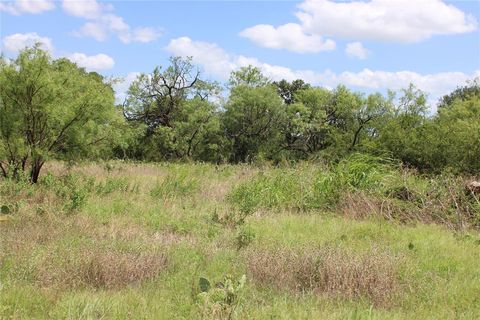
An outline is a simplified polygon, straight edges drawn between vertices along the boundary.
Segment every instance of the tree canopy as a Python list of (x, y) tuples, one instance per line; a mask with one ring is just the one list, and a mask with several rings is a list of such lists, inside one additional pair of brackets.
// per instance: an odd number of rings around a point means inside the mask
[(102, 147), (109, 144), (114, 135), (115, 128), (122, 120), (114, 105), (114, 93), (109, 83), (98, 73), (88, 73), (65, 58), (54, 60), (37, 46), (22, 51), (14, 61), (0, 60), (0, 142), (0, 170), (3, 175), (16, 177), (28, 168), (30, 181), (36, 182), (42, 167), (46, 160), (54, 158), (63, 159), (98, 154)]
[(190, 58), (172, 57), (167, 67), (156, 67), (151, 73), (139, 75), (131, 85), (123, 104), (116, 107), (111, 83), (98, 73), (88, 72), (66, 59), (54, 59), (36, 46), (22, 51), (15, 60), (0, 59), (0, 172), (5, 177), (18, 177), (27, 171), (31, 181), (36, 182), (42, 165), (49, 159), (72, 159), (104, 155), (146, 161), (175, 161), (186, 160), (219, 162), (290, 161), (317, 159), (324, 161), (338, 161), (352, 153), (360, 152), (399, 160), (405, 165), (427, 172), (440, 172), (447, 170), (476, 173), (480, 172), (480, 93), (477, 79), (441, 98), (436, 114), (429, 112), (426, 93), (412, 85), (399, 92), (398, 97), (394, 92), (365, 94), (356, 92), (342, 85), (332, 89), (312, 86), (300, 79), (291, 82), (284, 80), (273, 82), (256, 67), (249, 66), (233, 71), (224, 88), (218, 83), (205, 78)]

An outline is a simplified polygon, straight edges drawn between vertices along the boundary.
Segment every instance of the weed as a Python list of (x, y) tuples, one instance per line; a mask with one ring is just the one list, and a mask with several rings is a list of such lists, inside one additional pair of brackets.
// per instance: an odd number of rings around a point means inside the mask
[(238, 231), (235, 238), (236, 242), (237, 249), (241, 249), (246, 247), (254, 241), (255, 237), (255, 233), (253, 229), (247, 226), (245, 226)]
[(240, 296), (246, 281), (246, 277), (244, 274), (239, 280), (235, 280), (230, 276), (225, 276), (223, 281), (219, 282), (212, 286), (209, 280), (205, 278), (200, 278), (199, 281), (198, 286), (200, 293), (197, 294), (197, 302), (201, 309), (201, 315), (203, 319), (232, 319), (234, 315), (236, 307), (238, 306)]

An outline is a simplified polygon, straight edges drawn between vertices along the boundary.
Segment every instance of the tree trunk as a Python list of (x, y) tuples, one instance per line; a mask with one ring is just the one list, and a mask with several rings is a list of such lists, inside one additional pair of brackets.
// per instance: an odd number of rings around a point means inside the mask
[(42, 160), (43, 159), (35, 159), (32, 163), (30, 174), (30, 182), (33, 183), (37, 183), (40, 172), (41, 169), (44, 163)]

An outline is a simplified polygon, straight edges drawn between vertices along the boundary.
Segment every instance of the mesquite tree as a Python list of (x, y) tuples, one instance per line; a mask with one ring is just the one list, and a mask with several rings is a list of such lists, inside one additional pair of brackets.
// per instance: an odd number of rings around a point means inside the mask
[(62, 159), (96, 153), (105, 142), (113, 137), (112, 131), (121, 118), (115, 109), (113, 91), (100, 74), (87, 72), (66, 59), (53, 60), (47, 52), (41, 50), (38, 45), (22, 51), (15, 60), (0, 59), (0, 172), (5, 177), (19, 178), (22, 172), (28, 172), (30, 181), (36, 183), (45, 161), (51, 158)]

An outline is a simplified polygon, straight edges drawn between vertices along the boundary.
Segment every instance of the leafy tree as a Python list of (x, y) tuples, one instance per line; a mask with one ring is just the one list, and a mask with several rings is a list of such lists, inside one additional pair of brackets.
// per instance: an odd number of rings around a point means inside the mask
[(288, 116), (281, 129), (284, 137), (282, 145), (283, 149), (292, 152), (295, 157), (305, 157), (327, 147), (327, 140), (329, 133), (329, 128), (327, 122), (327, 115), (328, 105), (332, 97), (332, 93), (326, 89), (320, 88), (307, 88), (298, 91), (295, 95), (295, 103), (286, 105), (286, 111)]
[(452, 92), (448, 94), (443, 96), (440, 100), (438, 105), (438, 109), (445, 108), (451, 106), (455, 100), (467, 101), (475, 96), (480, 97), (480, 76), (471, 81), (467, 82), (467, 85), (458, 88)]
[(377, 128), (378, 134), (378, 149), (384, 151), (392, 157), (400, 160), (407, 165), (421, 169), (425, 169), (430, 166), (423, 156), (423, 149), (428, 133), (427, 129), (431, 120), (427, 115), (428, 109), (426, 102), (426, 94), (411, 84), (409, 88), (402, 90), (402, 95), (385, 116), (383, 124)]
[(230, 87), (232, 88), (240, 86), (255, 87), (260, 87), (264, 86), (269, 85), (271, 81), (268, 77), (264, 76), (259, 68), (249, 65), (250, 66), (240, 68), (239, 70), (232, 72), (230, 76), (229, 83)]
[[(280, 127), (285, 118), (285, 110), (274, 86), (270, 85), (266, 85), (260, 86), (263, 80), (253, 86), (242, 84), (232, 88), (230, 97), (225, 107), (225, 111), (222, 119), (226, 134), (232, 140), (231, 151), (231, 161), (238, 162), (251, 161), (262, 152), (270, 155), (275, 152), (273, 149), (278, 148), (278, 142), (280, 135)], [(258, 79), (264, 78), (260, 75)]]
[(37, 45), (21, 52), (13, 62), (0, 59), (0, 170), (4, 177), (11, 176), (17, 178), (28, 168), (30, 181), (36, 183), (45, 161), (52, 158), (63, 159), (98, 154), (106, 146), (111, 144), (117, 124), (121, 119), (114, 106), (114, 94), (110, 85), (102, 76), (93, 72), (89, 73), (65, 59), (54, 60)]
[(190, 59), (183, 59), (179, 57), (173, 57), (170, 59), (171, 65), (163, 71), (160, 67), (155, 68), (151, 74), (140, 74), (134, 82), (130, 86), (124, 106), (124, 114), (127, 120), (142, 122), (146, 124), (150, 132), (159, 126), (168, 127), (172, 127), (172, 122), (176, 115), (198, 80), (199, 72), (195, 71)]
[(295, 80), (290, 83), (286, 80), (282, 80), (278, 82), (274, 82), (273, 84), (277, 87), (278, 92), (281, 98), (284, 100), (285, 104), (289, 105), (295, 102), (295, 96), (299, 91), (304, 90), (310, 88), (310, 85), (306, 83), (302, 80), (300, 79), (296, 79), (298, 80)]
[(442, 165), (460, 172), (468, 172), (474, 174), (480, 172), (480, 96), (476, 95), (472, 95), (463, 99), (456, 99), (445, 108), (440, 109), (437, 117), (433, 120), (434, 130), (432, 139), (428, 140), (429, 144), (438, 147), (432, 153), (432, 157), (435, 161), (438, 167), (433, 169), (441, 169)]
[(366, 99), (362, 99), (361, 102), (355, 110), (353, 110), (354, 115), (353, 136), (349, 150), (352, 151), (360, 142), (361, 137), (363, 135), (371, 139), (378, 137), (378, 130), (377, 125), (378, 121), (390, 112), (391, 112), (393, 105), (393, 96), (390, 92), (388, 98), (386, 98), (378, 93), (369, 95)]
[(215, 149), (219, 146), (213, 146), (212, 134), (220, 129), (218, 117), (215, 105), (208, 100), (214, 96), (218, 96), (220, 89), (218, 83), (201, 80), (198, 70), (192, 65), (190, 58), (184, 59), (173, 56), (170, 60), (171, 64), (164, 70), (160, 67), (155, 68), (151, 74), (141, 74), (130, 86), (124, 106), (124, 114), (127, 120), (146, 127), (145, 134), (140, 140), (135, 153), (141, 157), (155, 160), (164, 159), (187, 158), (195, 158), (201, 154), (200, 149), (211, 148)]

